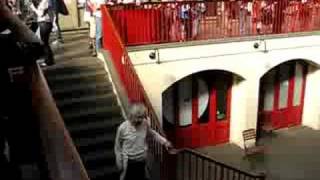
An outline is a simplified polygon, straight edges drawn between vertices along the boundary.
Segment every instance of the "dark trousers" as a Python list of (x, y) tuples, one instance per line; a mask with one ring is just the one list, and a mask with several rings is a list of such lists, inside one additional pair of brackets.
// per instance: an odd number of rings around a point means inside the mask
[(56, 17), (55, 21), (57, 28), (57, 33), (56, 31), (57, 35), (57, 39), (59, 40), (62, 40), (63, 38), (62, 37), (61, 30), (59, 22), (59, 12), (56, 12)]
[(125, 180), (147, 180), (145, 176), (145, 168), (146, 164), (145, 161), (140, 161), (128, 160), (128, 164), (126, 173)]
[(50, 22), (39, 22), (40, 32), (41, 40), (42, 40), (44, 44), (45, 58), (45, 63), (48, 65), (52, 65), (54, 64), (54, 60), (53, 53), (50, 46), (49, 41), (50, 34), (52, 29), (52, 23)]
[(37, 22), (33, 22), (29, 25), (31, 30), (32, 30), (35, 34), (39, 26)]

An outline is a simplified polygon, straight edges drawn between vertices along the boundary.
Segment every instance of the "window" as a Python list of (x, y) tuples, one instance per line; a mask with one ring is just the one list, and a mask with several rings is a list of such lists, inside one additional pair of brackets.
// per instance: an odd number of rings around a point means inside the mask
[(289, 84), (289, 80), (290, 66), (287, 64), (282, 64), (284, 65), (280, 65), (279, 72), (280, 87), (279, 100), (279, 109), (286, 108), (288, 104), (288, 96)]
[(229, 88), (228, 83), (229, 82), (221, 80), (217, 83), (216, 96), (216, 107), (217, 105), (216, 113), (216, 117), (217, 121), (225, 120), (227, 111), (227, 104), (228, 86)]
[(275, 74), (275, 70), (271, 70), (266, 76), (265, 78), (264, 85), (264, 90), (263, 88), (264, 94), (264, 103), (263, 107), (264, 111), (269, 111), (273, 110), (274, 100), (274, 84)]
[(191, 125), (192, 123), (192, 78), (190, 77), (186, 78), (185, 78), (178, 83), (178, 91), (179, 115), (179, 124), (180, 126), (184, 126)]
[(302, 89), (303, 85), (303, 65), (302, 65), (298, 63), (296, 63), (295, 70), (295, 76), (294, 93), (293, 106), (299, 106), (301, 102)]
[(207, 82), (200, 78), (197, 80), (198, 84), (198, 118), (200, 123), (207, 123), (209, 120), (209, 92)]
[(163, 110), (162, 108), (163, 115), (163, 119), (167, 122), (172, 125), (175, 123), (175, 109), (174, 104), (175, 106), (174, 97), (174, 86), (172, 86), (169, 88), (163, 93), (162, 97), (163, 101), (162, 99), (163, 106), (162, 104)]

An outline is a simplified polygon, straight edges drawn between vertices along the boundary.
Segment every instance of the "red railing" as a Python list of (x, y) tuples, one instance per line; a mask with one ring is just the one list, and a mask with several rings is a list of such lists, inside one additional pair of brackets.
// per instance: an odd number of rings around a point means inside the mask
[(227, 1), (219, 0), (217, 1), (194, 1), (172, 2), (150, 3), (144, 3), (140, 5), (130, 4), (110, 6), (110, 13), (112, 18), (125, 45), (138, 45), (163, 43), (198, 40), (221, 39), (231, 37), (254, 36), (261, 34), (285, 34), (295, 32), (304, 32), (320, 30), (320, 0), (257, 0), (253, 1), (245, 0), (241, 0)]
[[(109, 51), (112, 57), (113, 64), (126, 91), (128, 98), (130, 102), (143, 102), (147, 108), (148, 114), (151, 120), (151, 126), (158, 132), (164, 135), (163, 133), (156, 115), (150, 102), (146, 95), (145, 91), (139, 79), (129, 58), (128, 54), (124, 45), (113, 23), (113, 21), (108, 11), (107, 7), (103, 6), (102, 8), (103, 30), (103, 48)], [(154, 142), (152, 142), (151, 148), (154, 154), (158, 157), (162, 157), (162, 149), (160, 145)]]

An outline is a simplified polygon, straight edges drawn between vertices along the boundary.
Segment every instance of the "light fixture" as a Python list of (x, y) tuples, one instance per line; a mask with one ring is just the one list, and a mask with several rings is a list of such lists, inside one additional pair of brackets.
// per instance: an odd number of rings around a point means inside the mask
[(160, 60), (159, 49), (154, 49), (153, 51), (149, 53), (149, 56), (150, 60), (156, 60), (156, 63), (159, 64), (160, 64)]
[(264, 47), (263, 52), (266, 53), (268, 52), (267, 47), (266, 40), (264, 39), (260, 39), (259, 42), (255, 42), (253, 46), (255, 49), (258, 49), (263, 42)]

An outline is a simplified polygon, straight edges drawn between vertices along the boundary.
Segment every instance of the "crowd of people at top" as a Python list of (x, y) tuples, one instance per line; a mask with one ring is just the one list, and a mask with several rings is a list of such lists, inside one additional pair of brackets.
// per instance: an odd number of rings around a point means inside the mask
[[(319, 11), (320, 7), (320, 0), (255, 0), (201, 1), (161, 1), (164, 3), (149, 3), (143, 0), (118, 0), (114, 1), (107, 1), (103, 3), (116, 4), (134, 4), (128, 9), (152, 9), (149, 14), (146, 13), (145, 19), (140, 19), (135, 22), (130, 21), (124, 23), (133, 23), (138, 24), (151, 17), (147, 15), (153, 14), (156, 23), (152, 33), (151, 41), (179, 41), (190, 40), (199, 38), (198, 34), (207, 37), (211, 35), (216, 37), (221, 35), (222, 37), (240, 35), (274, 34), (293, 32), (304, 30), (311, 30), (315, 24), (315, 14), (320, 15)], [(86, 0), (88, 8), (84, 15), (90, 18), (90, 14), (93, 14), (90, 7), (90, 2), (95, 0)], [(127, 32), (127, 34), (123, 35), (124, 41), (128, 40), (128, 31), (134, 31), (125, 29), (123, 32)], [(155, 9), (161, 10), (160, 15), (156, 15)], [(126, 28), (126, 25), (119, 28)], [(92, 21), (88, 20), (89, 24)], [(127, 18), (122, 16), (121, 18)], [(119, 9), (114, 8), (119, 11)], [(120, 9), (120, 11), (125, 9)], [(135, 34), (131, 32), (130, 34)]]
[[(156, 24), (150, 25), (158, 27), (152, 29), (150, 41), (180, 41), (198, 39), (200, 34), (205, 38), (234, 35), (248, 35), (295, 32), (298, 29), (302, 29), (311, 30), (314, 24), (313, 9), (320, 9), (320, 0), (246, 0), (210, 1), (194, 1), (186, 2), (182, 0), (176, 1), (164, 0), (160, 3), (150, 4), (148, 0), (79, 0), (78, 2), (84, 4), (85, 9), (84, 14), (84, 20), (89, 26), (89, 46), (92, 50), (92, 56), (96, 56), (98, 51), (102, 46), (102, 30), (101, 5), (132, 4), (141, 9), (159, 9), (161, 12)], [(46, 51), (45, 62), (41, 65), (50, 65), (54, 64), (54, 58), (49, 43), (49, 39), (51, 31), (56, 32), (57, 41), (63, 42), (59, 24), (59, 13), (67, 16), (68, 12), (63, 0), (6, 0), (8, 5), (14, 13), (27, 23), (34, 32), (38, 31), (39, 36), (44, 43)], [(127, 22), (125, 23), (142, 24), (143, 20), (140, 22)], [(209, 18), (215, 16), (215, 21)], [(133, 31), (127, 29), (123, 32)], [(125, 26), (119, 28), (127, 28)], [(124, 38), (127, 38), (127, 33)]]

